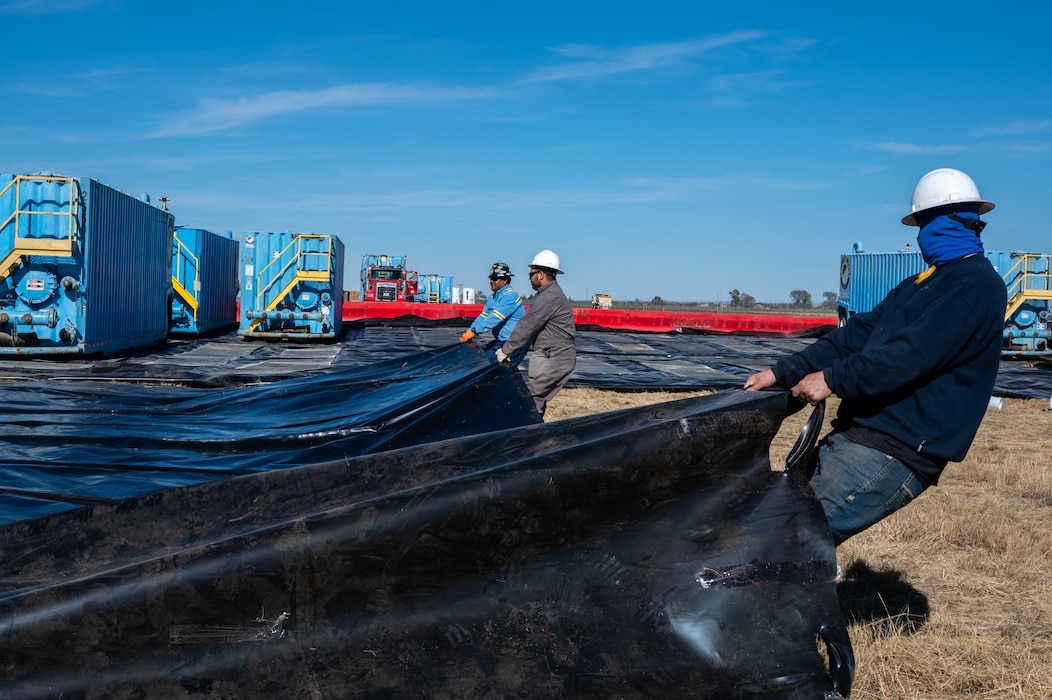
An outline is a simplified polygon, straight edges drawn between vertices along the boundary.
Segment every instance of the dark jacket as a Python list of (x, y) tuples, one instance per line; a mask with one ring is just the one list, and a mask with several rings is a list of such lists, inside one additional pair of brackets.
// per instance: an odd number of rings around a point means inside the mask
[(948, 262), (919, 283), (917, 274), (901, 282), (873, 311), (851, 317), (846, 325), (819, 339), (805, 350), (779, 362), (773, 370), (781, 385), (791, 387), (810, 372), (822, 370), (828, 387), (842, 399), (834, 429), (841, 432), (857, 427), (889, 436), (922, 459), (904, 461), (928, 483), (936, 483), (945, 462), (963, 460), (987, 409), (999, 366), (1006, 298), (1005, 284), (985, 256), (977, 255)]

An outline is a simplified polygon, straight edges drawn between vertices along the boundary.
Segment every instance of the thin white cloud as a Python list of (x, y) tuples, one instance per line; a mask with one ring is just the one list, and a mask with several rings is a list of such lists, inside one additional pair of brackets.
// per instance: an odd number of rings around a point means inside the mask
[(917, 144), (898, 142), (881, 142), (861, 144), (865, 148), (903, 155), (940, 155), (960, 153), (968, 150), (967, 146), (956, 144), (935, 145), (931, 144)]
[(754, 187), (761, 187), (765, 189), (794, 192), (796, 191), (817, 190), (825, 189), (828, 185), (826, 182), (817, 180), (792, 178), (780, 178), (761, 176), (754, 176), (747, 178), (747, 181), (752, 182)]
[(317, 90), (276, 91), (255, 96), (226, 99), (210, 98), (200, 100), (198, 107), (172, 116), (147, 138), (195, 136), (221, 132), (252, 122), (267, 118), (333, 106), (371, 106), (452, 102), (493, 98), (498, 91), (488, 88), (475, 89), (461, 88), (436, 88), (373, 83), (341, 85)]
[(670, 193), (660, 190), (629, 191), (617, 189), (607, 190), (558, 190), (506, 191), (485, 192), (434, 188), (410, 191), (366, 194), (333, 193), (259, 203), (259, 207), (265, 209), (287, 210), (291, 208), (323, 207), (327, 210), (353, 213), (374, 212), (406, 212), (412, 210), (458, 209), (483, 210), (510, 210), (549, 209), (587, 205), (611, 206), (621, 204), (671, 201)]
[(49, 80), (31, 84), (24, 84), (19, 87), (20, 92), (39, 96), (60, 98), (89, 96), (98, 92), (124, 89), (126, 85), (122, 79), (132, 75), (145, 73), (146, 69), (117, 66), (113, 68), (93, 70), (69, 75), (67, 79), (60, 76), (49, 76)]
[[(719, 36), (687, 41), (650, 44), (615, 49), (579, 44), (566, 45), (555, 49), (562, 56), (580, 60), (536, 70), (524, 79), (503, 85), (471, 87), (429, 87), (383, 83), (348, 84), (313, 90), (290, 90), (227, 98), (202, 98), (195, 108), (171, 115), (146, 138), (198, 136), (227, 131), (252, 122), (277, 116), (335, 106), (372, 106), (453, 102), (490, 99), (507, 95), (527, 84), (548, 83), (674, 66), (716, 49), (759, 42), (767, 36), (761, 31), (740, 31)], [(773, 79), (779, 75), (775, 70), (725, 76), (717, 86), (727, 86), (732, 79), (739, 88), (747, 81), (750, 89), (772, 89)], [(800, 42), (793, 47), (806, 47), (808, 42)]]
[(785, 75), (785, 70), (769, 70), (744, 73), (718, 75), (709, 79), (707, 83), (712, 91), (735, 95), (746, 92), (750, 93), (779, 91), (796, 86), (803, 85), (803, 83), (788, 83), (780, 79)]
[(1024, 153), (1044, 153), (1052, 151), (1052, 142), (1044, 141), (1033, 141), (1029, 142), (1016, 144), (1006, 147), (1011, 150)]
[(578, 44), (565, 45), (552, 49), (558, 54), (577, 61), (539, 68), (525, 77), (527, 82), (543, 82), (586, 79), (616, 74), (661, 68), (677, 65), (689, 58), (704, 54), (715, 49), (758, 41), (766, 35), (761, 31), (739, 31), (715, 37), (710, 37), (688, 41), (649, 44), (616, 49), (610, 49), (594, 45)]
[[(716, 178), (694, 177), (669, 178), (639, 177), (622, 180), (604, 189), (527, 190), (523, 191), (471, 191), (437, 188), (397, 192), (364, 194), (331, 193), (311, 196), (307, 199), (281, 203), (278, 208), (291, 206), (306, 207), (316, 206), (351, 212), (403, 211), (413, 209), (443, 209), (458, 208), (482, 210), (547, 209), (564, 207), (595, 206), (606, 207), (631, 204), (659, 204), (693, 201), (721, 190), (725, 183)], [(796, 189), (785, 182), (772, 181), (768, 185)]]
[(683, 199), (700, 192), (711, 192), (721, 189), (723, 183), (716, 178), (696, 177), (662, 178), (656, 177), (637, 177), (623, 180), (623, 184), (634, 189), (636, 198), (643, 192), (650, 193), (646, 198), (651, 200), (659, 197), (666, 199)]
[[(736, 182), (746, 182), (754, 189), (793, 191), (820, 189), (827, 185), (819, 181), (769, 177), (761, 175), (734, 175), (722, 178), (702, 177), (641, 177), (625, 179), (597, 189), (549, 189), (514, 191), (501, 190), (493, 191), (438, 188), (352, 194), (345, 191), (297, 195), (288, 193), (251, 202), (251, 209), (274, 211), (315, 209), (348, 213), (386, 213), (450, 209), (495, 211), (570, 208), (585, 206), (615, 207), (621, 205), (651, 204), (662, 205), (706, 200), (723, 191), (737, 187)], [(224, 197), (209, 197), (206, 193), (183, 194), (180, 201), (200, 208), (225, 206)]]
[(104, 0), (0, 0), (0, 14), (36, 15), (59, 14), (87, 10), (105, 4)]
[(1005, 136), (1029, 134), (1045, 134), (1052, 133), (1052, 120), (1034, 120), (1036, 121), (1015, 122), (985, 126), (976, 130), (976, 135), (983, 136)]

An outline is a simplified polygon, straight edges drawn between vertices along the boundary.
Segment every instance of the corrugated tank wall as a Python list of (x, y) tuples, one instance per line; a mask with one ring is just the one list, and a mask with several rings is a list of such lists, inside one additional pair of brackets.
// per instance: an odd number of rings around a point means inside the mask
[(332, 236), (333, 258), (332, 260), (334, 281), (332, 293), (332, 301), (334, 318), (333, 322), (336, 338), (340, 335), (342, 328), (342, 312), (344, 297), (344, 283), (345, 249), (343, 242), (338, 237)]
[(198, 242), (201, 288), (200, 293), (197, 325), (198, 331), (203, 333), (227, 326), (231, 326), (237, 322), (236, 303), (238, 288), (238, 241), (207, 231), (200, 231)]
[(910, 276), (918, 273), (926, 268), (922, 255), (918, 252), (903, 253), (894, 252), (890, 253), (859, 253), (845, 256), (851, 265), (847, 287), (841, 286), (841, 293), (844, 298), (849, 300), (848, 308), (854, 313), (869, 311), (873, 308), (900, 282)]
[(84, 296), (84, 351), (107, 353), (156, 343), (167, 337), (170, 314), (171, 272), (171, 253), (174, 231), (174, 217), (168, 212), (91, 179), (81, 178), (80, 183), (85, 202), (85, 221), (82, 238), (85, 273), (82, 288)]

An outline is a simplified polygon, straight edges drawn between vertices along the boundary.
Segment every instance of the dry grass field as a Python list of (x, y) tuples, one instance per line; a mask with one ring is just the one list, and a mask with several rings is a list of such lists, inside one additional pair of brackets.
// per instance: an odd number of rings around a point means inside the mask
[[(845, 576), (838, 589), (857, 658), (853, 700), (896, 698), (935, 700), (954, 698), (1052, 698), (1052, 416), (1048, 401), (1005, 399), (1001, 410), (989, 409), (965, 463), (949, 465), (938, 487), (929, 489), (908, 507), (840, 546), (836, 555)], [(545, 420), (554, 420), (697, 395), (670, 393), (624, 393), (586, 389), (566, 389), (551, 403)], [(809, 412), (804, 410), (787, 420), (772, 446), (772, 463), (780, 467)], [(836, 398), (827, 404), (827, 419), (836, 414)]]

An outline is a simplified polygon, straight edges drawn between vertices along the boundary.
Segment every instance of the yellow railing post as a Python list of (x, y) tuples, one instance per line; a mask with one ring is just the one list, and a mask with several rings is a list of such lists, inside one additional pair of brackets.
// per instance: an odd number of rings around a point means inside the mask
[[(331, 277), (333, 250), (332, 237), (321, 234), (297, 233), (289, 244), (275, 257), (256, 273), (256, 309), (267, 311), (273, 310), (281, 300), (285, 298), (300, 281), (325, 281)], [(265, 288), (259, 284), (263, 274), (271, 265), (283, 259), (295, 245), (295, 253), (288, 255), (288, 259), (277, 273), (271, 276)], [(291, 280), (276, 294), (268, 300), (263, 299), (267, 293), (293, 265), (296, 271)], [(303, 249), (303, 241), (310, 239), (328, 239), (327, 251), (309, 251)], [(307, 270), (301, 261), (309, 256), (325, 256), (325, 263), (322, 270)], [(262, 319), (255, 319), (250, 325), (250, 330), (254, 330), (262, 323)]]
[[(14, 177), (0, 192), (0, 198), (14, 186), (14, 204), (12, 212), (0, 226), (1, 232), (14, 222), (13, 235), (11, 248), (0, 263), (0, 279), (9, 275), (24, 257), (35, 255), (57, 255), (72, 256), (73, 246), (79, 232), (77, 226), (79, 211), (79, 187), (76, 178), (50, 175), (20, 175)], [(22, 209), (22, 198), (21, 191), (23, 181), (41, 181), (63, 183), (69, 186), (69, 205), (67, 211), (44, 211), (29, 209)], [(68, 223), (65, 238), (51, 238), (23, 235), (21, 223), (23, 217), (33, 217), (54, 216), (67, 217)]]
[[(198, 319), (199, 300), (198, 295), (200, 291), (200, 269), (199, 260), (185, 244), (176, 237), (175, 242), (177, 246), (177, 253), (172, 276), (173, 286), (192, 310), (195, 323)], [(189, 290), (181, 284), (184, 254), (187, 259), (192, 261), (194, 268), (193, 290)]]
[[(1020, 255), (1018, 260), (1003, 277), (1005, 282), (1009, 300), (1004, 317), (1007, 323), (1027, 300), (1047, 300), (1052, 299), (1052, 290), (1050, 268), (1052, 261), (1052, 256), (1045, 254), (1034, 254), (1026, 253)], [(1043, 262), (1044, 272), (1036, 272), (1039, 262)]]

